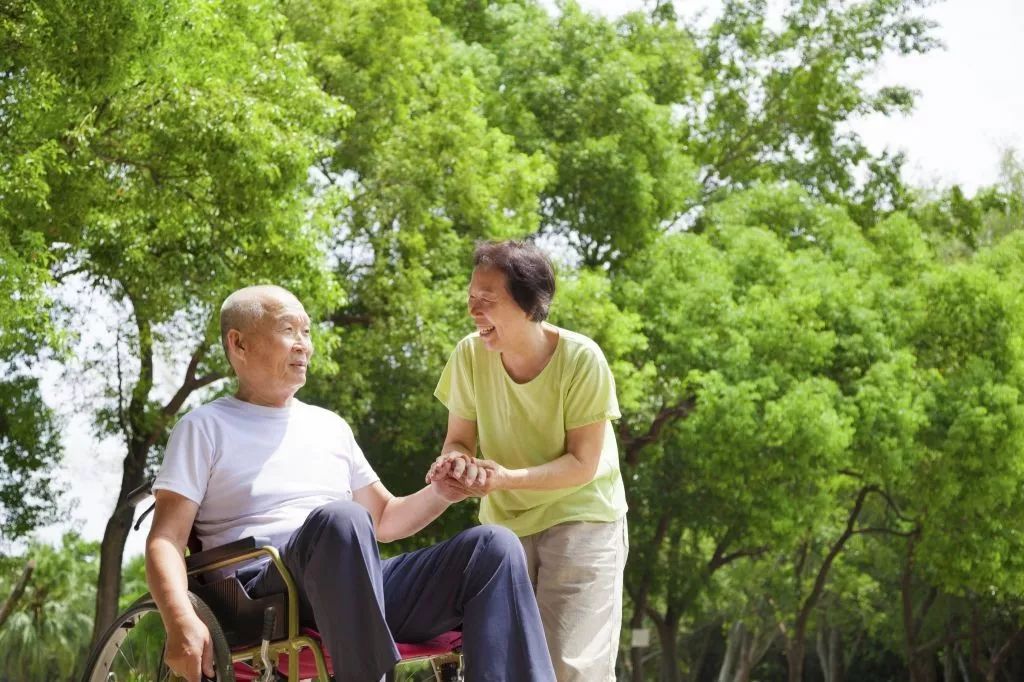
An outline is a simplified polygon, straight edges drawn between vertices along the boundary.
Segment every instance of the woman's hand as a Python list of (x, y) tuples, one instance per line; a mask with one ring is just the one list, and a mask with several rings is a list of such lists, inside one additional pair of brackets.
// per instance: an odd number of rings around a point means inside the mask
[(486, 470), (478, 466), (476, 458), (457, 451), (450, 451), (439, 456), (432, 464), (425, 478), (426, 483), (433, 483), (449, 477), (471, 489), (486, 484), (488, 474)]
[(496, 490), (510, 488), (509, 483), (511, 479), (509, 470), (500, 464), (494, 461), (485, 459), (476, 459), (475, 463), (480, 470), (486, 472), (486, 477), (484, 481), (470, 487), (474, 495), (482, 496), (490, 493)]

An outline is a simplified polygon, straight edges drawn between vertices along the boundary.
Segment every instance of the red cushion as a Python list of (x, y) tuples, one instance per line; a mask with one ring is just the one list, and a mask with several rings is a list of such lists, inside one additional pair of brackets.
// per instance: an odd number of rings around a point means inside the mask
[[(462, 632), (450, 631), (428, 641), (417, 643), (396, 643), (402, 661), (417, 660), (450, 653), (461, 648), (462, 642)], [(299, 652), (299, 679), (316, 678), (317, 672), (314, 655), (308, 647)], [(249, 664), (242, 662), (234, 663), (236, 679), (242, 682), (248, 682), (257, 678), (257, 674)], [(304, 627), (300, 633), (310, 636), (320, 645), (321, 639), (317, 631)], [(288, 671), (288, 654), (281, 653), (278, 668), (283, 671)], [(330, 674), (333, 670), (330, 656), (324, 648), (323, 653), (327, 669)]]

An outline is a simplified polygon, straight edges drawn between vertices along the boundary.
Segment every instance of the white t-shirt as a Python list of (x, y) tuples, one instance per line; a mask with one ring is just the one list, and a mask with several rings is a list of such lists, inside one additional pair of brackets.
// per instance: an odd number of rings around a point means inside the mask
[(250, 536), (280, 547), (306, 518), (312, 510), (336, 499), (352, 499), (352, 492), (379, 480), (356, 442), (348, 424), (335, 413), (294, 400), (289, 407), (275, 408), (255, 405), (230, 397), (222, 397), (190, 412), (178, 422), (169, 437), (162, 468), (153, 485), (154, 490), (167, 489), (200, 504), (194, 527), (204, 550)]

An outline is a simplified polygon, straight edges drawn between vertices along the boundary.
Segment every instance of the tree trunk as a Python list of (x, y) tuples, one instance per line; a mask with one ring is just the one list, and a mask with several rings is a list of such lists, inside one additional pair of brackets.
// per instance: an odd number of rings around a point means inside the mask
[[(643, 665), (645, 650), (643, 647), (631, 646), (630, 651), (631, 673), (631, 678), (632, 682), (644, 682)], [(644, 605), (634, 604), (634, 612), (630, 622), (631, 629), (639, 629), (643, 627), (643, 621)]]
[(35, 568), (35, 560), (29, 560), (26, 564), (18, 581), (5, 601), (0, 609), (0, 630), (14, 609), (24, 591)]
[(944, 647), (943, 658), (943, 682), (956, 682), (957, 676), (955, 665), (955, 660), (956, 652), (954, 643), (950, 642)]
[(660, 677), (661, 682), (680, 682), (680, 678), (678, 662), (678, 618), (672, 617), (663, 620), (658, 626), (658, 633), (661, 646)]
[(716, 620), (708, 624), (703, 627), (699, 645), (691, 662), (691, 666), (690, 673), (687, 678), (687, 682), (698, 682), (706, 677), (701, 675), (708, 661), (712, 645), (712, 640), (721, 636), (721, 623)]
[[(153, 338), (150, 323), (136, 315), (140, 366), (138, 380), (133, 388), (127, 410), (119, 415), (120, 427), (128, 444), (128, 451), (124, 460), (121, 486), (116, 506), (106, 526), (101, 546), (94, 626), (92, 639), (94, 643), (117, 615), (121, 583), (123, 552), (134, 517), (134, 507), (126, 504), (128, 495), (144, 483), (149, 453), (165, 431), (170, 420), (176, 415), (193, 392), (222, 378), (216, 371), (197, 378), (197, 369), (205, 353), (205, 340), (201, 342), (191, 357), (182, 382), (170, 400), (154, 413), (151, 408), (150, 394), (153, 388)], [(123, 398), (124, 387), (119, 384), (119, 401)]]
[(773, 641), (773, 636), (765, 637), (750, 630), (743, 622), (738, 621), (731, 627), (727, 640), (727, 650), (718, 677), (718, 682), (749, 682), (754, 668), (765, 654)]
[(817, 652), (824, 678), (824, 682), (844, 682), (845, 669), (842, 637), (840, 631), (835, 628), (824, 626), (817, 634)]
[(742, 621), (737, 621), (730, 628), (727, 638), (726, 651), (719, 671), (718, 682), (735, 682), (737, 679), (737, 670), (741, 659), (740, 652), (742, 644), (743, 633), (744, 627)]
[(92, 637), (92, 643), (96, 642), (117, 615), (121, 583), (123, 552), (134, 517), (134, 508), (123, 503), (129, 493), (139, 487), (144, 481), (145, 452), (141, 457), (141, 463), (134, 452), (125, 457), (121, 488), (117, 505), (107, 523), (101, 545), (94, 625)]
[(802, 632), (796, 632), (794, 636), (787, 641), (786, 654), (788, 669), (788, 682), (803, 682), (803, 671), (805, 652), (805, 644), (804, 637)]

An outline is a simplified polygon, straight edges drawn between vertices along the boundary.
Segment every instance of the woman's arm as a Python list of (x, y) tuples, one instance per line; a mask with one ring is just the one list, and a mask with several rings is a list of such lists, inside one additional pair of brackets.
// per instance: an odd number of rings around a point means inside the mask
[(543, 464), (520, 469), (509, 469), (489, 460), (477, 460), (478, 464), (490, 470), (491, 474), (486, 485), (488, 492), (495, 489), (552, 490), (575, 487), (589, 483), (596, 474), (602, 453), (607, 422), (601, 421), (566, 431), (566, 452), (558, 458)]
[[(447, 476), (464, 481), (473, 494), (484, 495), (499, 489), (554, 490), (576, 487), (592, 481), (598, 469), (603, 448), (607, 421), (601, 421), (566, 431), (566, 452), (558, 458), (544, 464), (518, 469), (510, 469), (490, 460), (473, 458), (462, 448), (463, 442), (452, 438), (450, 429), (443, 453), (433, 464), (427, 476), (427, 481), (435, 481)], [(480, 475), (471, 476), (471, 467), (485, 470), (489, 474), (484, 482), (480, 482)], [(473, 441), (475, 446), (475, 422), (467, 422), (472, 425)], [(450, 416), (449, 425), (459, 417)], [(453, 441), (453, 447), (449, 448), (449, 441)]]
[[(475, 456), (477, 434), (475, 421), (462, 418), (450, 412), (448, 422), (448, 428), (441, 454), (432, 464), (425, 478), (428, 483), (435, 482), (450, 477), (462, 482), (467, 486), (483, 486), (487, 478), (487, 472), (477, 465)], [(474, 487), (474, 494), (479, 494)]]

